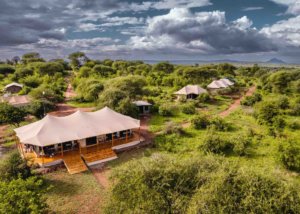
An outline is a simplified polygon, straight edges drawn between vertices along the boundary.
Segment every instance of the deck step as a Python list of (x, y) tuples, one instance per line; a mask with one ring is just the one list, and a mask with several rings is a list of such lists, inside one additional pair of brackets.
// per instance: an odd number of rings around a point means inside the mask
[(64, 158), (64, 163), (67, 169), (70, 174), (74, 174), (82, 172), (89, 170), (88, 169), (86, 165), (80, 156), (78, 156), (74, 157)]

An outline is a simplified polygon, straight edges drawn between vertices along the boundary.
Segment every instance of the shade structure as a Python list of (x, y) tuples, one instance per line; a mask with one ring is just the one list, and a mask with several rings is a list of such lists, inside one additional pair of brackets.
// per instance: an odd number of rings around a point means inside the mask
[(207, 92), (206, 90), (202, 88), (197, 85), (188, 85), (184, 87), (178, 91), (173, 94), (179, 95), (183, 95), (194, 94), (199, 95), (204, 93), (208, 93)]
[(6, 89), (12, 86), (14, 86), (21, 87), (22, 89), (23, 85), (15, 82), (13, 82), (9, 84), (4, 87)]
[(114, 111), (107, 107), (104, 108), (95, 112), (86, 112), (78, 111), (68, 116), (62, 117), (57, 117), (48, 115), (41, 120), (25, 126), (15, 129), (14, 130), (21, 143), (34, 145), (41, 146), (46, 146), (74, 140), (78, 140), (100, 135), (131, 129), (140, 128), (140, 121), (131, 117), (123, 115)]
[(224, 78), (223, 79), (217, 80), (215, 80), (206, 87), (210, 89), (215, 89), (226, 88), (230, 86), (234, 85), (234, 83), (228, 79)]
[(27, 95), (17, 95), (15, 96), (4, 96), (0, 98), (0, 101), (3, 102), (7, 102), (12, 105), (16, 107), (23, 106), (30, 104), (31, 100), (29, 96)]
[(135, 104), (137, 106), (152, 106), (152, 104), (145, 101), (140, 100), (138, 101), (134, 101), (133, 104)]

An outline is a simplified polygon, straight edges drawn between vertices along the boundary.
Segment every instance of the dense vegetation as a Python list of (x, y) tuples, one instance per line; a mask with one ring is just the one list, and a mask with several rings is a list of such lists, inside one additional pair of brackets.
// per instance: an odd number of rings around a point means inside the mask
[[(86, 105), (98, 108), (107, 106), (127, 115), (138, 117), (138, 110), (132, 102), (136, 100), (144, 100), (153, 104), (151, 111), (150, 129), (155, 135), (153, 147), (141, 150), (144, 155), (126, 163), (116, 162), (109, 163), (113, 170), (112, 178), (113, 182), (105, 208), (106, 213), (300, 213), (299, 187), (300, 155), (300, 70), (296, 68), (278, 68), (253, 66), (249, 67), (231, 65), (226, 63), (213, 65), (174, 65), (164, 61), (153, 65), (146, 64), (141, 61), (105, 60), (91, 60), (83, 52), (75, 52), (68, 57), (69, 62), (59, 59), (46, 61), (37, 53), (26, 54), (19, 60), (12, 60), (0, 65), (1, 87), (13, 81), (25, 84), (20, 94), (27, 94), (33, 98), (32, 104), (25, 108), (17, 108), (4, 104), (0, 104), (0, 113), (1, 123), (8, 123), (18, 126), (25, 118), (29, 114), (39, 118), (43, 117), (44, 113), (54, 109), (54, 104), (62, 102), (67, 83), (71, 83), (77, 95), (70, 102), (76, 106)], [(36, 198), (35, 189), (43, 189), (40, 179), (36, 177), (20, 162), (17, 167), (4, 167), (9, 171), (1, 171), (3, 178), (0, 191), (13, 192), (16, 186), (22, 185), (23, 193), (29, 187), (33, 192), (29, 197)], [(175, 101), (174, 92), (189, 84), (196, 84), (204, 88), (213, 80), (219, 78), (228, 78), (235, 82), (235, 86), (212, 93), (202, 95), (191, 101), (184, 98)], [(255, 93), (242, 99), (240, 107), (226, 118), (220, 115), (237, 98), (241, 97), (250, 87), (255, 87)], [(3, 199), (0, 209), (7, 209), (10, 202)], [(45, 205), (41, 204), (38, 209), (44, 210)], [(37, 209), (33, 204), (30, 209)]]

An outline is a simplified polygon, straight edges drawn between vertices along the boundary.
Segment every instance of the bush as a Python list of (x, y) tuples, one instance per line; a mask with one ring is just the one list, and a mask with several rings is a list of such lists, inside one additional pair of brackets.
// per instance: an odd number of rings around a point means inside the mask
[(289, 100), (287, 96), (280, 96), (276, 102), (276, 105), (277, 103), (278, 108), (282, 109), (286, 109), (289, 108)]
[(299, 213), (300, 209), (300, 200), (297, 186), (290, 182), (287, 182), (276, 174), (270, 174), (247, 168), (240, 168), (234, 163), (211, 155), (203, 157), (189, 155), (188, 158), (178, 158), (178, 155), (171, 155), (153, 154), (148, 158), (144, 158), (128, 162), (117, 168), (112, 173), (112, 177), (117, 181), (113, 183), (111, 194), (104, 211), (106, 213), (139, 213), (143, 214), (148, 213), (211, 213)]
[(300, 210), (299, 204), (300, 200), (298, 191), (295, 186), (289, 184), (282, 178), (275, 174), (266, 174), (266, 172), (260, 172), (256, 170), (245, 168), (240, 169), (233, 167), (229, 167), (221, 173), (219, 172), (207, 185), (203, 185), (197, 190), (192, 199), (187, 213), (249, 213), (298, 213)]
[(16, 151), (7, 155), (4, 160), (1, 160), (0, 169), (0, 173), (1, 175), (0, 180), (5, 181), (10, 181), (14, 179), (20, 178), (25, 179), (31, 176), (31, 171), (27, 164), (25, 160), (21, 158), (20, 154)]
[(280, 115), (280, 112), (278, 107), (276, 104), (269, 102), (263, 102), (256, 106), (256, 108), (255, 115), (257, 119), (260, 124), (265, 124), (271, 126), (272, 126), (276, 117)]
[(45, 115), (47, 113), (54, 110), (56, 108), (55, 104), (49, 101), (45, 100), (35, 100), (31, 102), (29, 106), (25, 107), (25, 109), (29, 114), (33, 115), (38, 118), (43, 118)]
[(209, 152), (217, 154), (221, 154), (232, 149), (232, 144), (226, 139), (222, 136), (221, 136), (213, 129), (209, 129), (204, 139), (203, 144), (199, 147), (202, 149), (206, 152)]
[(159, 107), (159, 112), (158, 110), (159, 115), (164, 116), (170, 116), (174, 115), (175, 107), (169, 104), (164, 104)]
[(200, 130), (198, 129), (203, 129), (207, 128), (210, 124), (210, 122), (208, 116), (204, 115), (198, 115), (194, 117), (191, 121), (191, 123), (194, 128)]
[(190, 114), (191, 115), (196, 113), (195, 103), (191, 102), (189, 102), (185, 104), (182, 106), (182, 112), (186, 114)]
[(280, 158), (284, 166), (288, 169), (300, 172), (300, 146), (298, 142), (294, 141), (286, 141), (288, 142), (284, 142), (279, 146)]
[(210, 97), (208, 93), (204, 93), (200, 94), (197, 98), (197, 102), (198, 101), (201, 103), (206, 103), (210, 101)]
[(9, 182), (0, 182), (0, 213), (34, 213), (38, 214), (47, 213), (47, 208), (46, 199), (44, 198), (45, 190), (43, 181), (34, 177), (32, 177), (25, 180), (21, 179), (13, 180)]
[(222, 118), (218, 117), (216, 117), (212, 119), (210, 123), (217, 129), (215, 130), (222, 131), (228, 131), (232, 128), (231, 125)]
[(251, 96), (247, 96), (241, 101), (241, 105), (250, 106), (252, 106), (256, 103), (261, 101), (262, 99), (262, 95), (260, 94), (256, 93)]
[(18, 126), (24, 119), (26, 115), (26, 112), (20, 108), (15, 107), (7, 103), (0, 103), (0, 124), (11, 124), (16, 125)]
[(179, 124), (177, 124), (173, 122), (168, 122), (165, 127), (164, 129), (164, 133), (167, 134), (175, 134), (180, 135), (184, 134), (184, 131), (181, 125)]
[(248, 149), (251, 144), (251, 138), (245, 135), (240, 135), (232, 139), (233, 148), (233, 152), (238, 155), (241, 156), (247, 155), (248, 153)]
[(300, 104), (296, 103), (298, 104), (295, 104), (292, 108), (290, 112), (291, 115), (296, 116), (300, 116)]
[(288, 124), (288, 127), (293, 130), (297, 130), (300, 129), (300, 123), (299, 123), (296, 121), (292, 121), (292, 122)]

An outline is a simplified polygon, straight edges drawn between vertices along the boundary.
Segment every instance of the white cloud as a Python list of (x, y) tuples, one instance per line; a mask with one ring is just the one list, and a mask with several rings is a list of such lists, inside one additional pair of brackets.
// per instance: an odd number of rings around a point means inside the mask
[(280, 44), (285, 47), (289, 45), (290, 46), (300, 47), (300, 15), (286, 20), (282, 20), (269, 27), (265, 27), (260, 31), (265, 34), (271, 39), (275, 39), (278, 45), (279, 44)]
[(288, 9), (287, 9), (286, 13), (290, 14), (299, 15), (300, 13), (300, 0), (270, 0), (278, 4), (280, 4), (286, 6), (287, 6)]
[(250, 19), (249, 20), (247, 16), (244, 16), (234, 21), (233, 22), (234, 25), (238, 28), (242, 30), (245, 30), (249, 28), (253, 25), (253, 23)]
[(163, 0), (152, 4), (151, 7), (157, 9), (167, 9), (183, 7), (184, 8), (201, 7), (209, 5), (211, 5), (210, 1), (208, 0)]
[(135, 49), (152, 51), (157, 50), (165, 52), (172, 52), (177, 51), (183, 53), (236, 53), (247, 53), (271, 51), (277, 48), (262, 34), (258, 32), (255, 28), (251, 28), (252, 22), (245, 16), (231, 23), (226, 22), (225, 13), (220, 11), (207, 12), (191, 13), (187, 8), (176, 8), (171, 10), (168, 14), (147, 19), (148, 25), (144, 34), (145, 35), (130, 37), (129, 45)]
[(252, 11), (261, 10), (265, 8), (263, 7), (248, 7), (241, 9), (244, 11)]

